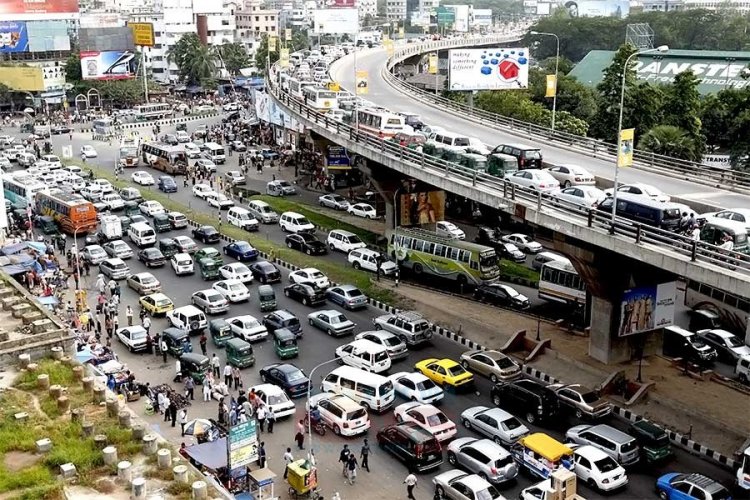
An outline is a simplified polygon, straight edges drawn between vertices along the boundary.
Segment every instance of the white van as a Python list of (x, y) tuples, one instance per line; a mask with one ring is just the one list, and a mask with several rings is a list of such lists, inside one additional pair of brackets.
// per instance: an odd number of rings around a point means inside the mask
[(391, 381), (382, 375), (367, 372), (363, 370), (349, 366), (341, 366), (332, 371), (322, 380), (321, 391), (345, 395), (357, 402), (365, 408), (378, 412), (384, 412), (394, 403), (395, 392)]
[(366, 339), (359, 339), (336, 348), (335, 353), (337, 358), (347, 365), (362, 369), (369, 372), (380, 373), (387, 371), (391, 366), (391, 360), (388, 354), (386, 347)]
[(212, 142), (209, 142), (203, 145), (203, 149), (209, 156), (212, 161), (217, 164), (225, 164), (226, 158), (224, 147), (216, 143)]
[(247, 209), (240, 207), (231, 207), (227, 214), (227, 221), (231, 224), (246, 230), (249, 231), (257, 231), (259, 228), (259, 222)]
[(284, 212), (279, 219), (279, 225), (284, 232), (299, 233), (315, 233), (315, 226), (303, 215), (295, 212), (289, 212)]
[(431, 139), (427, 141), (427, 144), (432, 144), (436, 149), (440, 150), (456, 152), (465, 152), (466, 148), (470, 146), (471, 142), (469, 137), (464, 135), (445, 131), (435, 134)]
[(165, 314), (169, 325), (187, 331), (191, 334), (200, 332), (207, 327), (207, 319), (204, 313), (199, 309), (193, 305), (187, 305), (169, 311)]
[(317, 406), (322, 420), (325, 425), (333, 430), (335, 435), (346, 436), (352, 436), (364, 433), (370, 428), (371, 424), (366, 410), (356, 402), (344, 395), (325, 393), (320, 393), (310, 397), (310, 400), (307, 405), (308, 408)]
[(544, 251), (537, 254), (534, 258), (532, 262), (532, 269), (539, 271), (545, 263), (552, 261), (565, 262), (570, 263), (569, 259), (561, 255), (550, 252)]
[(270, 224), (278, 222), (279, 218), (279, 214), (273, 210), (269, 204), (260, 200), (251, 200), (248, 204), (248, 210), (256, 219), (265, 224)]
[(130, 225), (128, 229), (128, 238), (140, 248), (156, 244), (156, 234), (153, 228), (145, 222), (139, 222)]
[(335, 229), (329, 232), (327, 240), (327, 243), (331, 251), (337, 250), (347, 254), (353, 250), (366, 247), (366, 244), (355, 234), (348, 231)]

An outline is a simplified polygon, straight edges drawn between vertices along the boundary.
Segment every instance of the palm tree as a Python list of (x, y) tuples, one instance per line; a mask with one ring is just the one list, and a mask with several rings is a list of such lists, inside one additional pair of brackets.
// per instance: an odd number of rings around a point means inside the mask
[(179, 79), (189, 85), (200, 85), (205, 87), (212, 86), (216, 71), (215, 55), (211, 49), (201, 43), (196, 33), (187, 33), (181, 37), (179, 41), (173, 46), (169, 50), (167, 54), (168, 60), (175, 63), (179, 70)]
[(251, 66), (251, 60), (244, 46), (240, 43), (232, 42), (215, 48), (218, 57), (231, 77), (235, 75), (242, 69)]
[(695, 161), (701, 159), (696, 157), (697, 148), (694, 140), (688, 135), (686, 131), (678, 127), (669, 125), (659, 125), (654, 127), (642, 137), (639, 143), (639, 148), (657, 154)]

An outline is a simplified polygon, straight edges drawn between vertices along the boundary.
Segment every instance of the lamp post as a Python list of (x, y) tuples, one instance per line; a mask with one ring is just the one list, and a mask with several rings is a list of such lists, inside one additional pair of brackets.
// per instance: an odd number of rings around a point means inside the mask
[(657, 52), (663, 53), (669, 50), (669, 46), (663, 45), (658, 47), (634, 52), (626, 60), (622, 72), (621, 91), (619, 113), (616, 157), (615, 158), (615, 169), (613, 193), (613, 200), (611, 214), (611, 232), (614, 233), (616, 214), (618, 187), (619, 161), (622, 144), (621, 138), (622, 134), (622, 129), (624, 102), (626, 83), (626, 76), (631, 59), (639, 55)]
[(313, 383), (313, 375), (317, 369), (328, 364), (335, 363), (339, 362), (339, 359), (335, 358), (320, 363), (313, 367), (310, 372), (309, 379), (309, 383), (307, 393), (308, 428), (309, 440), (309, 451), (307, 455), (307, 458), (312, 464), (314, 459), (314, 453), (312, 445), (313, 434), (312, 431), (312, 421), (309, 417), (309, 411), (311, 410), (310, 401), (312, 391)]
[(400, 192), (401, 188), (402, 187), (398, 187), (393, 193), (393, 227), (395, 230), (398, 226), (398, 213), (397, 209), (398, 205), (397, 200), (398, 193)]
[(553, 33), (545, 32), (532, 31), (529, 33), (533, 35), (546, 36), (551, 36), (555, 38), (556, 42), (555, 72), (555, 91), (553, 97), (553, 103), (551, 123), (551, 129), (554, 133), (556, 122), (556, 105), (558, 82), (559, 57), (560, 47), (560, 43), (559, 36)]

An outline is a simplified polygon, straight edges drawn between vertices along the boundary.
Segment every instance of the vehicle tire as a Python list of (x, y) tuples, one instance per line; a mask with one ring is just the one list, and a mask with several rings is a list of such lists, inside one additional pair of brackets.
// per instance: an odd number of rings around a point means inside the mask
[(369, 412), (371, 409), (371, 408), (368, 403), (364, 402), (360, 403), (360, 405), (366, 410)]
[(457, 465), (457, 459), (455, 453), (451, 452), (448, 452), (447, 457), (448, 461), (452, 466), (456, 467)]
[(486, 481), (488, 481), (487, 475), (485, 473), (481, 472), (480, 472), (476, 474), (482, 479)]
[(314, 326), (314, 323), (312, 319), (309, 319), (309, 324), (312, 326)]
[(501, 440), (499, 436), (495, 436), (494, 435), (493, 440), (496, 444), (500, 446), (504, 446), (504, 444), (502, 440)]
[(531, 412), (527, 412), (525, 416), (525, 418), (528, 423), (533, 425), (536, 421), (536, 419), (535, 415)]
[(498, 407), (502, 406), (501, 405), (501, 400), (499, 396), (500, 395), (493, 395), (492, 398), (493, 404)]
[(468, 279), (465, 275), (461, 274), (457, 276), (457, 281), (460, 287), (466, 287), (468, 283)]
[(397, 423), (402, 423), (403, 421), (403, 417), (399, 416), (401, 415), (397, 415), (396, 414), (395, 419)]
[(334, 425), (333, 427), (333, 431), (336, 436), (341, 436), (341, 431), (338, 425)]
[(413, 271), (415, 275), (421, 275), (423, 272), (423, 268), (421, 264), (417, 263), (415, 263), (412, 268)]
[(662, 500), (669, 500), (669, 496), (667, 492), (664, 490), (659, 490), (658, 493), (659, 498)]
[(305, 251), (305, 253), (309, 256), (311, 255), (311, 251), (308, 247)]
[(577, 408), (575, 411), (575, 415), (577, 419), (583, 419), (583, 413), (581, 409)]
[(131, 353), (135, 352), (133, 351), (133, 347), (129, 345), (128, 347), (128, 351)]
[(563, 185), (563, 188), (567, 188), (571, 187), (572, 184), (571, 183), (569, 180), (566, 180)]
[(436, 485), (435, 490), (435, 496), (440, 498), (441, 499), (445, 498), (443, 487), (439, 485)]
[(376, 323), (374, 326), (375, 330), (382, 330), (382, 326), (381, 325)]
[(472, 425), (468, 419), (462, 419), (462, 425), (467, 429), (471, 429), (472, 427)]
[(330, 245), (329, 243), (329, 248), (332, 252), (336, 250), (335, 246), (331, 243)]
[(356, 270), (360, 270), (361, 267), (358, 261), (355, 261), (353, 264), (353, 268)]
[(306, 297), (302, 299), (302, 304), (306, 306), (310, 305), (309, 304), (309, 301)]
[(291, 242), (287, 242), (287, 247), (291, 249), (292, 249), (293, 246)]
[(498, 383), (498, 379), (496, 375), (493, 372), (489, 377), (490, 381), (494, 384), (496, 384)]
[(266, 373), (261, 373), (260, 376), (261, 380), (263, 383), (267, 383), (267, 378), (265, 374)]
[(464, 360), (461, 360), (460, 364), (464, 369), (469, 370), (469, 365), (468, 361)]
[(334, 332), (330, 329), (331, 328), (327, 329), (327, 334), (332, 337), (334, 336)]
[(321, 207), (325, 207), (324, 203), (321, 201), (320, 200), (319, 204)]
[(596, 483), (593, 478), (589, 478), (586, 482), (587, 485), (593, 490), (598, 491), (599, 489)]
[(288, 290), (286, 290), (285, 289), (284, 294), (286, 297), (290, 297), (290, 294)]

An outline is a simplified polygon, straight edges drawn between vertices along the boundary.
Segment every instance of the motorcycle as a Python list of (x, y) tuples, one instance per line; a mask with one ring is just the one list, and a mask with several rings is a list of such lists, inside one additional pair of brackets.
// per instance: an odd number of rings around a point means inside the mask
[(326, 434), (326, 430), (325, 425), (321, 418), (310, 427), (309, 415), (307, 415), (304, 420), (303, 424), (308, 433), (311, 427), (315, 432), (321, 436), (323, 436)]

